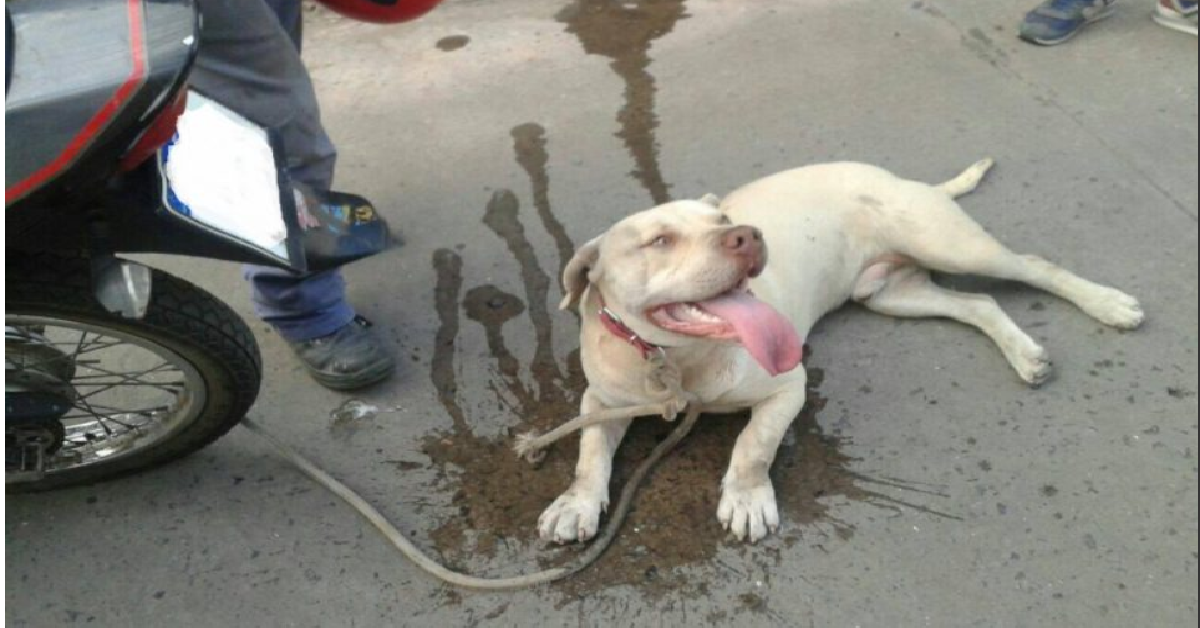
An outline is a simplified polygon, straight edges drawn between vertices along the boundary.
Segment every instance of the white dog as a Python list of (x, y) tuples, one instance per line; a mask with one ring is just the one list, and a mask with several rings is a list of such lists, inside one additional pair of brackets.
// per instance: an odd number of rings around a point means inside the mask
[[(879, 313), (903, 317), (948, 317), (979, 328), (993, 339), (1023, 380), (1036, 386), (1052, 371), (1046, 351), (1025, 333), (987, 296), (945, 290), (931, 280), (930, 271), (978, 274), (1027, 283), (1065, 298), (1102, 323), (1124, 329), (1137, 328), (1145, 318), (1136, 299), (1083, 279), (1040, 258), (1017, 255), (1002, 246), (961, 210), (954, 199), (973, 190), (993, 163), (986, 159), (940, 187), (904, 180), (876, 167), (852, 163), (820, 165), (785, 172), (750, 184), (718, 203), (716, 197), (671, 203), (631, 216), (581, 248), (564, 272), (565, 307), (580, 304), (582, 361), (590, 384), (582, 400), (583, 413), (657, 402), (647, 397), (645, 382), (657, 362), (646, 358), (660, 353), (678, 369), (684, 390), (705, 406), (752, 409), (752, 418), (735, 445), (717, 513), (719, 521), (739, 539), (757, 541), (779, 526), (779, 516), (768, 472), (786, 430), (805, 404), (805, 371), (800, 366), (804, 337), (821, 316), (852, 299)], [(629, 424), (625, 422), (585, 429), (574, 483), (538, 520), (541, 538), (562, 543), (592, 539), (607, 505), (613, 455)]]

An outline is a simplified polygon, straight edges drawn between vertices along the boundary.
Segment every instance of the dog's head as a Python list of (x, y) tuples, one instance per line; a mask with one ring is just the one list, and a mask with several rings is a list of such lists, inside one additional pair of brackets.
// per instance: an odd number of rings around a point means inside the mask
[(599, 290), (606, 303), (637, 333), (651, 343), (673, 348), (701, 342), (728, 341), (741, 342), (768, 372), (774, 375), (794, 369), (800, 361), (802, 345), (791, 323), (749, 291), (749, 281), (763, 272), (768, 256), (762, 233), (754, 227), (734, 225), (717, 207), (717, 198), (709, 196), (699, 201), (678, 201), (630, 216), (579, 249), (565, 270), (563, 281), (566, 296), (561, 307), (576, 305), (589, 285)]

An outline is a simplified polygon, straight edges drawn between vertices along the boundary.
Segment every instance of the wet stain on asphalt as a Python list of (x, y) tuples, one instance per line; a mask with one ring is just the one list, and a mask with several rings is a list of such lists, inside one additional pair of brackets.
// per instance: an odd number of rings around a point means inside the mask
[(446, 36), (439, 40), (436, 45), (439, 49), (445, 52), (450, 52), (459, 50), (467, 46), (470, 41), (469, 37), (462, 35)]
[(559, 386), (564, 378), (553, 351), (553, 323), (549, 311), (549, 297), (552, 280), (542, 268), (535, 251), (527, 236), (519, 217), (520, 203), (515, 194), (507, 190), (501, 190), (494, 194), (486, 209), (484, 223), (507, 244), (509, 250), (518, 263), (528, 305), (528, 313), (536, 338), (532, 369), (540, 390), (547, 402), (562, 401), (565, 396), (558, 394)]
[(459, 298), (462, 288), (462, 257), (447, 249), (440, 249), (434, 253), (433, 262), (437, 277), (435, 290), (436, 308), (440, 323), (435, 342), (435, 348), (431, 366), (431, 375), (440, 403), (449, 413), (456, 432), (469, 432), (470, 428), (466, 422), (465, 414), (458, 401), (458, 388), (454, 360), (455, 345), (459, 332)]
[[(703, 594), (705, 583), (718, 576), (747, 577), (736, 568), (715, 560), (721, 546), (737, 548), (754, 562), (766, 566), (782, 559), (782, 550), (800, 541), (802, 533), (812, 532), (827, 537), (832, 530), (840, 538), (849, 538), (853, 528), (830, 517), (824, 498), (871, 499), (871, 494), (859, 488), (849, 467), (853, 459), (839, 451), (845, 441), (822, 435), (816, 416), (826, 403), (817, 390), (824, 377), (819, 369), (810, 369), (809, 402), (793, 426), (796, 439), (781, 449), (771, 473), (785, 522), (785, 536), (752, 547), (729, 539), (715, 517), (720, 495), (720, 481), (726, 470), (734, 443), (748, 422), (749, 414), (704, 417), (686, 441), (660, 464), (638, 494), (633, 511), (610, 551), (591, 569), (558, 586), (569, 602), (618, 584), (635, 585), (647, 597)], [(612, 495), (617, 492), (640, 461), (674, 428), (658, 419), (642, 419), (634, 424), (615, 457)], [(577, 549), (558, 550), (564, 563), (577, 553)]]
[(567, 31), (577, 37), (588, 54), (611, 58), (611, 68), (625, 81), (625, 104), (616, 117), (622, 128), (616, 135), (622, 139), (636, 162), (636, 169), (631, 173), (643, 186), (657, 205), (670, 201), (669, 185), (664, 179), (659, 161), (659, 146), (656, 133), (660, 121), (656, 112), (657, 81), (649, 71), (651, 63), (649, 52), (654, 41), (670, 33), (679, 21), (686, 18), (685, 0), (635, 0), (624, 2), (608, 0), (577, 0), (558, 14), (557, 19), (567, 25)]
[[(458, 512), (432, 533), (434, 543), (448, 563), (466, 568), (463, 562), (473, 556), (494, 557), (500, 545), (523, 547), (535, 540), (535, 524), (540, 511), (564, 490), (571, 477), (576, 443), (560, 447), (537, 469), (514, 454), (511, 438), (480, 438), (472, 430), (459, 388), (456, 360), (461, 329), (460, 306), (470, 321), (482, 326), (492, 361), (490, 382), (471, 384), (473, 390), (490, 392), (491, 399), (473, 407), (470, 422), (497, 425), (514, 416), (520, 417), (520, 429), (547, 430), (574, 416), (586, 384), (577, 349), (570, 351), (561, 367), (554, 346), (554, 320), (550, 313), (552, 278), (546, 273), (526, 233), (520, 200), (511, 190), (496, 191), (485, 207), (483, 222), (504, 244), (517, 262), (525, 299), (489, 284), (472, 287), (463, 294), (463, 261), (460, 255), (445, 248), (435, 253), (433, 261), (437, 277), (436, 296), (440, 324), (431, 374), (441, 402), (454, 421), (451, 431), (426, 437), (423, 449), (441, 471), (441, 483), (452, 492), (452, 503)], [(516, 159), (529, 176), (538, 218), (559, 249), (560, 265), (566, 265), (575, 247), (550, 207), (545, 130), (537, 124), (525, 124), (512, 129)], [(504, 337), (504, 326), (524, 318), (534, 332), (533, 359), (526, 370)]]
[(526, 172), (530, 180), (533, 202), (543, 226), (554, 240), (560, 261), (556, 277), (561, 277), (563, 271), (574, 253), (575, 247), (564, 226), (553, 213), (549, 193), (550, 189), (548, 143), (545, 130), (541, 125), (534, 123), (526, 123), (513, 128), (511, 132), (517, 162)]
[[(495, 403), (482, 403), (471, 415), (472, 422), (497, 424), (514, 415), (521, 418), (521, 429), (547, 429), (575, 415), (584, 382), (579, 366), (568, 367), (569, 377), (562, 376), (553, 347), (553, 324), (547, 311), (547, 286), (529, 246), (514, 234), (523, 232), (511, 193), (501, 193), (486, 210), (501, 232), (513, 237), (509, 243), (522, 264), (528, 291), (540, 299), (538, 308), (528, 308), (518, 297), (486, 284), (472, 289), (462, 298), (462, 257), (445, 249), (434, 254), (440, 326), (432, 376), (440, 401), (454, 421), (450, 431), (426, 437), (423, 449), (441, 471), (441, 484), (450, 491), (457, 512), (432, 533), (434, 543), (448, 564), (466, 568), (464, 561), (473, 556), (495, 557), (498, 545), (514, 543), (523, 546), (535, 540), (534, 527), (540, 510), (566, 488), (572, 467), (570, 447), (563, 446), (549, 457), (539, 470), (515, 455), (510, 438), (481, 438), (471, 429), (459, 390), (456, 363), (460, 330), (459, 307), (465, 309), (468, 318), (483, 327), (493, 361), (493, 380), (475, 386), (492, 394)], [(544, 327), (538, 331), (534, 362), (527, 374), (535, 385), (525, 384), (522, 366), (506, 344), (502, 327), (523, 315), (543, 321)]]
[(485, 285), (471, 289), (462, 303), (468, 318), (482, 326), (485, 330), (489, 353), (496, 361), (496, 369), (504, 380), (505, 387), (517, 400), (517, 406), (521, 408), (530, 407), (535, 401), (534, 393), (520, 379), (521, 366), (518, 359), (507, 346), (503, 333), (503, 325), (526, 311), (524, 304), (517, 296), (503, 291), (493, 285)]

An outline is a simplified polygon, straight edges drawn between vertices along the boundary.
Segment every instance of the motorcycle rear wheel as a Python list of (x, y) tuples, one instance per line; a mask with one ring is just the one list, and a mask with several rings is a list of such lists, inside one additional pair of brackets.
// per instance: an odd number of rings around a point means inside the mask
[(6, 256), (6, 407), (10, 389), (47, 391), (68, 400), (70, 407), (60, 418), (59, 444), (44, 455), (41, 474), (16, 473), (9, 453), (14, 427), (6, 418), (6, 485), (8, 492), (34, 492), (94, 483), (145, 470), (183, 457), (211, 443), (235, 426), (255, 402), (261, 382), (261, 358), (251, 330), (229, 307), (200, 288), (161, 271), (154, 270), (150, 305), (143, 319), (129, 319), (106, 311), (93, 296), (89, 259), (40, 253)]

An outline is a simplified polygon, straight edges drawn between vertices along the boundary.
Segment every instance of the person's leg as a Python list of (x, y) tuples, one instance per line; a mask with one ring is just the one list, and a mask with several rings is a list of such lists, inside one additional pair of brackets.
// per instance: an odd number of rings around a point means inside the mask
[[(200, 53), (190, 79), (191, 86), (259, 124), (280, 130), (291, 177), (318, 190), (331, 188), (337, 153), (322, 125), (314, 87), (299, 55), (301, 36), (301, 8), (299, 0), (197, 0), (204, 20)], [(301, 276), (271, 267), (246, 266), (245, 275), (252, 285), (257, 314), (278, 330), (321, 384), (337, 388), (357, 388), (385, 378), (392, 371), (393, 361), (363, 324), (356, 324), (356, 314), (345, 298), (345, 284), (337, 271)]]
[(317, 189), (329, 189), (333, 179), (336, 160), (336, 150), (321, 123), (319, 107), (311, 80), (299, 54), (300, 13), (288, 9), (289, 5), (299, 8), (299, 0), (268, 0), (280, 10), (278, 17), (265, 0), (197, 0), (204, 19), (200, 53), (189, 80), (192, 87), (261, 125), (279, 130), (284, 143), (288, 168), (293, 178)]
[(1072, 38), (1082, 30), (1084, 26), (1113, 15), (1115, 0), (1046, 0), (1037, 7), (1028, 13), (1020, 26), (1019, 36), (1027, 42), (1047, 46), (1061, 44)]
[(292, 41), (297, 51), (302, 49), (302, 3), (298, 0), (263, 0), (275, 15), (280, 25)]
[(259, 317), (268, 322), (282, 337), (291, 342), (301, 342), (330, 335), (353, 320), (357, 314), (345, 299), (345, 282), (338, 272), (326, 272), (300, 277), (292, 273), (272, 267), (245, 265), (244, 275), (253, 285), (253, 301)]

